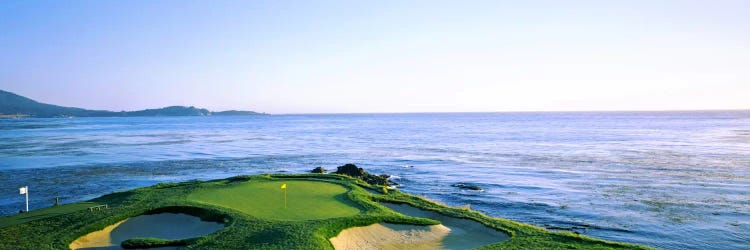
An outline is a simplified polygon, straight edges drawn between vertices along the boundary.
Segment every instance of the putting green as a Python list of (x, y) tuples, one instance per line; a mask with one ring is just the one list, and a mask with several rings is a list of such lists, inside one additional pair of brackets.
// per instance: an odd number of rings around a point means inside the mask
[[(360, 210), (357, 205), (346, 196), (348, 189), (341, 185), (318, 181), (293, 180), (273, 181), (252, 180), (247, 182), (223, 185), (210, 188), (196, 190), (188, 196), (188, 200), (234, 209), (259, 218), (271, 220), (286, 220), (284, 221), (323, 219), (329, 218), (350, 216), (358, 214)], [(287, 184), (286, 209), (284, 205), (284, 190), (280, 188), (282, 184)]]

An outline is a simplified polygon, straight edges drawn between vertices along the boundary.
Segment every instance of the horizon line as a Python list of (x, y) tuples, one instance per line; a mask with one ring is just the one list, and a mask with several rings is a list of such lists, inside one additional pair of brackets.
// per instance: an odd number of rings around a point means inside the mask
[(658, 113), (661, 112), (750, 112), (750, 108), (745, 109), (695, 109), (653, 110), (545, 110), (547, 111), (535, 110), (509, 111), (425, 111), (391, 112), (328, 112), (296, 113), (265, 113), (271, 115), (351, 115), (374, 114), (459, 114), (474, 113), (478, 114), (485, 113), (604, 113), (608, 112), (615, 113), (640, 112)]

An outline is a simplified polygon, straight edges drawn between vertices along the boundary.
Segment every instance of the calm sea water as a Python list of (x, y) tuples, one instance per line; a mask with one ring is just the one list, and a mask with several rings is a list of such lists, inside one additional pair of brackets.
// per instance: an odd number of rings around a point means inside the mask
[[(24, 197), (18, 194), (18, 187), (29, 185), (31, 209), (50, 206), (57, 195), (65, 202), (87, 200), (107, 193), (163, 182), (222, 178), (236, 175), (275, 172), (302, 173), (320, 165), (330, 169), (346, 163), (356, 163), (371, 172), (392, 174), (402, 190), (456, 206), (468, 205), (485, 213), (558, 230), (571, 230), (587, 235), (669, 249), (750, 249), (750, 112), (554, 113), (380, 114), (334, 115), (284, 115), (239, 117), (0, 119), (0, 214), (13, 214), (23, 207)], [(483, 192), (461, 190), (450, 185), (456, 183), (474, 184), (484, 188)]]

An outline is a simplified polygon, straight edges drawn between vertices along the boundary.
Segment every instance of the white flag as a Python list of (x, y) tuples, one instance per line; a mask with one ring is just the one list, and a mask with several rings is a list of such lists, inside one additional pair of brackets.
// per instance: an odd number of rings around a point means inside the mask
[(19, 189), (20, 193), (21, 194), (26, 194), (27, 192), (27, 187), (22, 187)]

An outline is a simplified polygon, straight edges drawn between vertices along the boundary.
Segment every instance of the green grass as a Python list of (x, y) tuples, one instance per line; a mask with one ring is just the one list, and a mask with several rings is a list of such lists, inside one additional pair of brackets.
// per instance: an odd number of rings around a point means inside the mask
[(154, 238), (132, 238), (134, 239), (129, 239), (121, 243), (121, 246), (126, 249), (136, 249), (157, 248), (162, 247), (181, 246), (185, 246), (192, 242), (194, 239), (180, 240), (169, 240)]
[[(359, 206), (346, 196), (347, 188), (342, 185), (318, 181), (293, 180), (275, 181), (258, 180), (247, 182), (238, 183), (228, 186), (219, 186), (196, 190), (187, 196), (188, 200), (237, 210), (256, 217), (271, 220), (283, 220), (287, 221), (321, 219), (350, 216), (357, 215), (360, 211)], [(287, 184), (286, 208), (284, 204), (282, 183)]]
[[(303, 175), (279, 175), (241, 176), (220, 180), (162, 184), (102, 196), (91, 201), (98, 204), (108, 204), (111, 209), (99, 211), (86, 211), (92, 203), (78, 203), (34, 211), (24, 218), (13, 216), (0, 218), (6, 227), (0, 227), (0, 249), (64, 249), (77, 238), (125, 219), (143, 214), (166, 212), (180, 212), (194, 215), (206, 220), (226, 223), (226, 227), (214, 233), (196, 238), (169, 241), (147, 238), (130, 240), (134, 246), (185, 245), (185, 249), (332, 249), (329, 239), (347, 228), (382, 222), (421, 225), (429, 225), (439, 223), (433, 220), (411, 217), (396, 213), (382, 206), (378, 202), (407, 203), (418, 208), (436, 211), (449, 216), (471, 219), (511, 235), (509, 240), (488, 245), (481, 249), (649, 249), (643, 246), (602, 240), (570, 233), (553, 232), (537, 227), (500, 218), (490, 217), (467, 208), (453, 208), (395, 190), (382, 194), (382, 187), (372, 186), (356, 179), (337, 175), (307, 174)], [(280, 183), (288, 183), (288, 208), (284, 211)]]
[(0, 228), (26, 223), (31, 221), (53, 217), (62, 215), (82, 210), (85, 210), (93, 206), (99, 205), (98, 203), (88, 202), (82, 202), (78, 203), (68, 204), (57, 206), (40, 209), (31, 211), (28, 213), (22, 213), (15, 215), (4, 217), (0, 217)]

